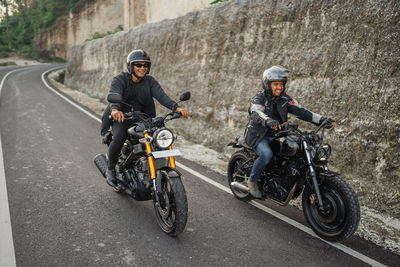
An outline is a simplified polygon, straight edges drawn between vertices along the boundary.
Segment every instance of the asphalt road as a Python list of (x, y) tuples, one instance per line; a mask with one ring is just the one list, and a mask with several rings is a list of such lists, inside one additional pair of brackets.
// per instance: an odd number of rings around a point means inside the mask
[[(93, 163), (94, 156), (105, 151), (105, 146), (100, 143), (99, 122), (67, 102), (45, 86), (41, 78), (42, 73), (57, 65), (35, 65), (11, 73), (4, 82), (0, 97), (0, 130), (15, 255), (17, 266), (225, 266), (360, 266), (377, 265), (399, 266), (400, 257), (357, 237), (352, 237), (341, 246), (352, 249), (348, 251), (333, 246), (250, 204), (236, 199), (231, 195), (181, 168), (189, 204), (189, 217), (186, 229), (179, 237), (173, 238), (163, 233), (157, 225), (151, 201), (137, 202), (128, 197), (116, 194), (105, 182)], [(184, 159), (178, 159), (179, 163), (219, 183), (227, 185), (222, 176), (202, 166)], [(260, 202), (305, 225), (301, 212), (292, 208), (281, 209), (271, 203)], [(7, 73), (18, 67), (0, 67), (0, 82)]]

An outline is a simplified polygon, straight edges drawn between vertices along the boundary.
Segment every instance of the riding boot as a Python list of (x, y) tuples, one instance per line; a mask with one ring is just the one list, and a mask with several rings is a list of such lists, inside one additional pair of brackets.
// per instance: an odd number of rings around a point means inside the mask
[(255, 182), (251, 182), (250, 179), (247, 182), (248, 187), (250, 190), (250, 194), (255, 198), (261, 198), (261, 193), (258, 188), (258, 184)]
[(112, 187), (117, 187), (116, 173), (114, 168), (110, 169), (111, 168), (108, 168), (107, 173), (107, 184), (111, 186)]

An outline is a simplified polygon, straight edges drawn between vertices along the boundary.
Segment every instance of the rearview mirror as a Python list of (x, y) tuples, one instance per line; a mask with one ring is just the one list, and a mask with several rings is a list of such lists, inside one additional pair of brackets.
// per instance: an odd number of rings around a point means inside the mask
[(109, 93), (107, 97), (107, 101), (111, 103), (121, 103), (122, 101), (122, 96), (120, 94), (114, 93)]
[(181, 100), (179, 101), (186, 101), (190, 99), (191, 95), (191, 94), (190, 92), (186, 92), (182, 94), (179, 99)]

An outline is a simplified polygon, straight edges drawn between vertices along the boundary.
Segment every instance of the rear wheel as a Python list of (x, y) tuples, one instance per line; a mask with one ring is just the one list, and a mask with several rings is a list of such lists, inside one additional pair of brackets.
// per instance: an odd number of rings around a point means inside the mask
[(304, 215), (314, 232), (320, 237), (326, 240), (334, 242), (339, 242), (344, 240), (351, 236), (356, 230), (358, 226), (360, 218), (360, 206), (356, 195), (353, 189), (346, 183), (344, 179), (337, 175), (333, 175), (325, 178), (323, 182), (320, 186), (320, 189), (324, 207), (324, 211), (321, 211), (318, 207), (316, 197), (312, 188), (308, 184), (304, 189), (302, 202)]
[(228, 166), (228, 182), (232, 192), (234, 196), (240, 199), (247, 200), (252, 198), (249, 192), (244, 192), (234, 188), (231, 185), (232, 182), (236, 182), (246, 187), (247, 187), (247, 182), (249, 178), (252, 166), (252, 161), (250, 156), (245, 151), (241, 150), (234, 153), (230, 159)]
[(156, 215), (157, 221), (162, 230), (169, 235), (176, 236), (181, 233), (184, 229), (186, 225), (188, 213), (188, 207), (186, 193), (182, 182), (180, 176), (169, 176), (166, 172), (162, 171), (162, 175), (161, 186), (158, 190), (159, 204), (154, 199), (154, 207)]

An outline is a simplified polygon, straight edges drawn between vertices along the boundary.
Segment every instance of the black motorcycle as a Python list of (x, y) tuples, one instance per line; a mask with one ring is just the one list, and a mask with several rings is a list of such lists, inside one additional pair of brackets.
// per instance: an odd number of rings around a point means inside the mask
[[(300, 131), (297, 124), (282, 124), (283, 130), (277, 133), (271, 145), (274, 154), (273, 158), (262, 173), (258, 182), (259, 189), (263, 198), (267, 198), (285, 207), (291, 199), (295, 199), (302, 194), (302, 204), (303, 212), (310, 226), (318, 236), (328, 241), (339, 242), (345, 240), (355, 232), (359, 224), (360, 216), (360, 208), (357, 196), (348, 183), (337, 173), (330, 171), (327, 166), (331, 151), (331, 145), (323, 143), (325, 129), (331, 128), (329, 123), (326, 119), (315, 131)], [(228, 167), (228, 177), (229, 185), (234, 195), (240, 199), (247, 200), (252, 199), (247, 184), (254, 161), (257, 157), (256, 152), (245, 144), (243, 137), (239, 136), (228, 145), (240, 149), (234, 153), (230, 159)]]
[[(121, 103), (130, 107), (131, 111), (124, 114), (125, 120), (133, 120), (135, 125), (128, 129), (128, 137), (121, 150), (116, 167), (117, 179), (118, 186), (113, 189), (121, 194), (126, 194), (139, 201), (149, 200), (153, 200), (154, 208), (158, 224), (164, 232), (172, 236), (176, 236), (182, 232), (186, 225), (188, 213), (188, 207), (186, 193), (181, 179), (182, 175), (176, 168), (174, 157), (181, 155), (180, 151), (172, 148), (173, 141), (179, 138), (169, 129), (165, 128), (165, 123), (170, 120), (176, 119), (182, 117), (179, 112), (174, 111), (162, 117), (151, 118), (146, 114), (141, 112), (133, 111), (132, 105), (122, 102), (120, 94), (109, 94), (107, 101), (111, 103)], [(95, 164), (106, 179), (107, 161), (105, 154), (99, 154), (94, 159)], [(103, 141), (108, 146), (112, 139), (112, 132), (109, 131)], [(186, 92), (180, 96), (180, 101), (185, 101), (190, 99), (190, 92)]]

